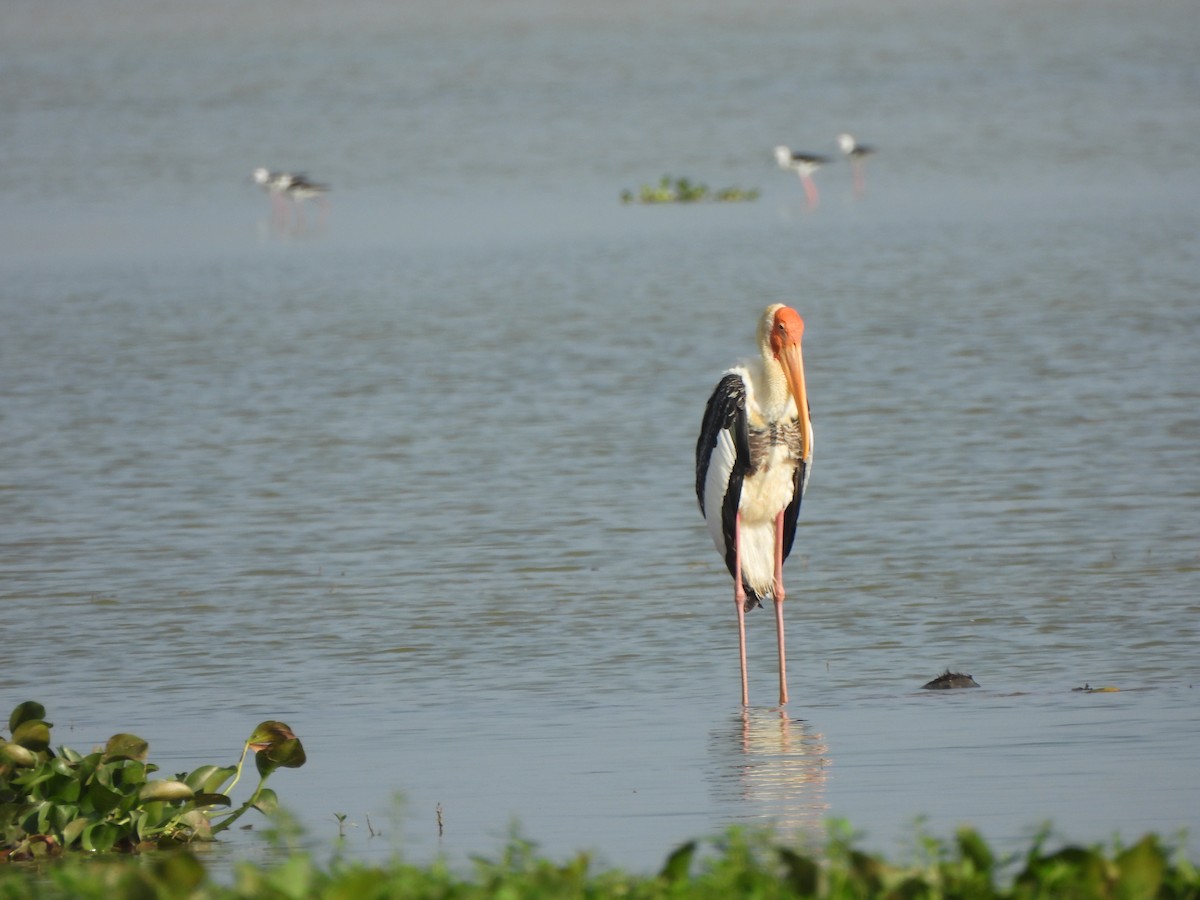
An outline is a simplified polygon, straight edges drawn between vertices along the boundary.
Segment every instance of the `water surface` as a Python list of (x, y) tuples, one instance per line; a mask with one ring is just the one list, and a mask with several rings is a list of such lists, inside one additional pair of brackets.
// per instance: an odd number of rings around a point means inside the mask
[[(1048, 820), (1081, 842), (1196, 826), (1199, 719), (1196, 714), (1200, 355), (1195, 17), (1190, 3), (986, 4), (967, 10), (934, 0), (881, 4), (478, 4), (451, 17), (434, 4), (396, 9), (363, 1), (338, 8), (98, 2), (78, 16), (63, 4), (19, 4), (3, 37), (0, 246), (0, 551), (5, 703), (45, 702), (59, 742), (86, 747), (119, 730), (141, 734), (166, 772), (233, 758), (258, 720), (282, 718), (304, 739), (310, 764), (272, 782), (322, 849), (348, 815), (348, 853), (461, 859), (498, 850), (513, 824), (555, 856), (589, 848), (614, 865), (653, 870), (677, 842), (753, 822), (809, 837), (844, 816), (878, 849), (906, 847), (918, 816), (941, 835), (968, 821), (1010, 851)], [(817, 459), (788, 576), (791, 708), (774, 711), (774, 638), (769, 615), (750, 616), (751, 710), (739, 709), (731, 589), (695, 508), (692, 450), (704, 401), (723, 368), (751, 351), (755, 316), (770, 302), (790, 302), (804, 315)], [(829, 153), (844, 128), (879, 146), (859, 197), (844, 163), (820, 171), (821, 206), (808, 208), (796, 180), (772, 167), (774, 144)], [(335, 186), (329, 218), (279, 224), (248, 174), (262, 165), (301, 168)], [(619, 193), (667, 173), (763, 190), (757, 203), (660, 208), (620, 206)], [(947, 667), (973, 673), (982, 690), (931, 694), (919, 686)], [(262, 849), (253, 832), (234, 839), (233, 855)]]

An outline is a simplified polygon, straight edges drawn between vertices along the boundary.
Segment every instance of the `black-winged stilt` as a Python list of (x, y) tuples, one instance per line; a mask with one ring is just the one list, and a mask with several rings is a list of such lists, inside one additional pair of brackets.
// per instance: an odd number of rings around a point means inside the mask
[(861, 196), (865, 189), (865, 159), (875, 153), (874, 147), (860, 144), (852, 134), (843, 133), (838, 136), (838, 142), (840, 149), (852, 166), (855, 194)]
[(829, 162), (828, 158), (823, 156), (792, 151), (788, 146), (781, 145), (774, 148), (775, 157), (780, 168), (796, 172), (803, 186), (809, 206), (815, 208), (819, 203), (819, 193), (811, 176), (818, 168)]

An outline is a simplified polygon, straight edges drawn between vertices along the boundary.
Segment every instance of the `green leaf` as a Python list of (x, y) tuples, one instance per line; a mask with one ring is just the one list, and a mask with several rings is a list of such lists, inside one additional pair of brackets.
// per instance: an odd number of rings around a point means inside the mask
[(139, 801), (159, 801), (172, 802), (192, 799), (195, 795), (193, 790), (188, 785), (181, 781), (169, 780), (150, 780), (141, 789), (138, 795)]
[(196, 793), (193, 802), (196, 807), (219, 806), (223, 806), (227, 807), (232, 805), (232, 801), (230, 797), (224, 794), (218, 793)]
[(984, 873), (989, 873), (994, 869), (995, 859), (991, 849), (983, 838), (972, 828), (963, 828), (958, 830), (956, 837), (959, 851), (962, 857), (970, 862), (976, 871)]
[(90, 821), (82, 816), (67, 823), (62, 830), (62, 841), (64, 848), (68, 848), (76, 842)]
[(862, 884), (869, 888), (871, 895), (878, 894), (882, 890), (884, 871), (884, 863), (877, 858), (857, 850), (851, 849), (848, 854), (848, 860), (851, 872), (860, 879)]
[(84, 828), (80, 837), (81, 846), (86, 850), (97, 852), (105, 852), (111, 850), (121, 835), (119, 830), (114, 826), (104, 822), (96, 822)]
[(695, 841), (690, 841), (680, 846), (670, 854), (659, 874), (659, 878), (664, 880), (670, 885), (675, 885), (685, 883), (689, 876), (690, 867), (696, 851), (697, 845)]
[(275, 813), (279, 808), (279, 804), (277, 796), (273, 790), (265, 788), (257, 793), (253, 806), (265, 815), (269, 816)]
[(69, 803), (53, 803), (50, 808), (51, 810), (50, 822), (55, 833), (62, 833), (70, 822), (77, 818), (79, 811), (76, 805)]
[(1152, 898), (1158, 896), (1166, 872), (1167, 862), (1164, 854), (1153, 835), (1146, 835), (1136, 844), (1120, 854), (1115, 860), (1119, 873), (1117, 884), (1117, 896), (1123, 898)]
[(213, 841), (213, 835), (210, 819), (202, 812), (194, 809), (186, 812), (173, 821), (174, 825), (170, 833), (172, 839), (190, 841)]
[(207, 765), (198, 768), (184, 778), (184, 782), (198, 794), (206, 794), (217, 793), (220, 789), (238, 770), (233, 766), (225, 766)]
[(279, 767), (294, 768), (301, 767), (306, 761), (306, 757), (300, 741), (296, 737), (271, 744), (258, 752), (255, 757), (256, 765), (260, 774), (265, 777)]
[(274, 743), (295, 738), (294, 733), (286, 724), (275, 720), (267, 720), (258, 725), (247, 742), (251, 749), (257, 752)]
[(101, 816), (106, 815), (118, 806), (123, 798), (121, 794), (97, 782), (93, 782), (88, 786), (86, 794), (80, 806), (89, 807)]
[(19, 776), (12, 779), (13, 783), (23, 787), (30, 792), (39, 785), (54, 778), (55, 774), (50, 768), (39, 764), (22, 772)]
[(14, 708), (10, 716), (9, 723), (10, 733), (14, 733), (23, 722), (34, 720), (43, 720), (45, 716), (45, 709), (41, 704), (34, 701), (25, 701)]
[(148, 743), (135, 735), (122, 733), (111, 736), (107, 743), (103, 755), (105, 761), (121, 759), (129, 759), (139, 761), (144, 761), (148, 753)]
[(48, 792), (48, 798), (60, 803), (77, 803), (82, 793), (82, 785), (79, 780), (59, 777), (54, 779), (53, 790)]
[(820, 867), (812, 858), (802, 855), (789, 848), (781, 847), (778, 852), (787, 872), (786, 877), (792, 888), (798, 896), (815, 896), (818, 891)]
[(50, 735), (49, 724), (39, 719), (31, 719), (22, 722), (12, 729), (12, 742), (20, 745), (36, 753), (42, 752), (48, 749), (50, 744)]
[(17, 767), (28, 768), (36, 766), (38, 761), (36, 755), (29, 749), (15, 742), (2, 742), (0, 746), (0, 764), (9, 764)]

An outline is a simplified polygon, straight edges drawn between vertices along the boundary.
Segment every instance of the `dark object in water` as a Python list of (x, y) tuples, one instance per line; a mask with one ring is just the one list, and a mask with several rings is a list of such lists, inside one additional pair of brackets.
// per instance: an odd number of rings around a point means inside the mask
[(969, 674), (953, 673), (948, 670), (922, 686), (922, 689), (936, 690), (966, 688), (978, 688), (979, 686)]

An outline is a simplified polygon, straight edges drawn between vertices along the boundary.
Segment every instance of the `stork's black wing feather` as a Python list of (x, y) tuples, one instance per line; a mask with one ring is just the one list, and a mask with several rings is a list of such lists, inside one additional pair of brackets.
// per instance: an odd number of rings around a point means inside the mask
[[(741, 375), (731, 371), (720, 380), (707, 404), (696, 449), (696, 492), (701, 511), (707, 520), (716, 515), (720, 515), (723, 555), (730, 574), (737, 579), (734, 535), (743, 479), (749, 468), (750, 456), (746, 408), (746, 387)], [(728, 474), (723, 484), (709, 485), (710, 469), (715, 465)], [(719, 509), (712, 508), (719, 503)]]

